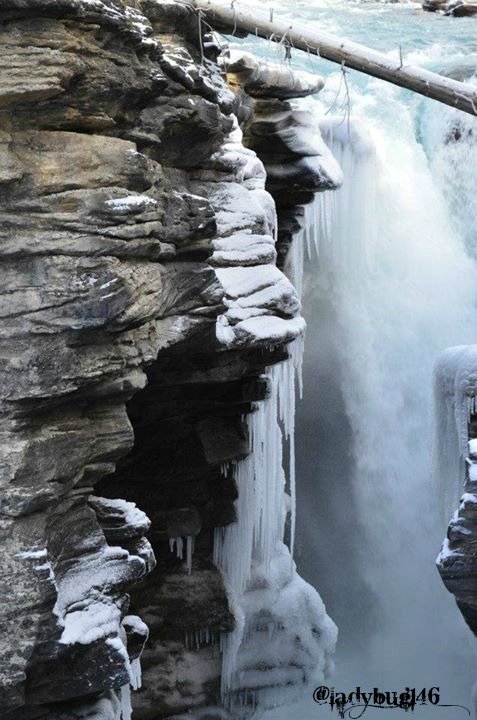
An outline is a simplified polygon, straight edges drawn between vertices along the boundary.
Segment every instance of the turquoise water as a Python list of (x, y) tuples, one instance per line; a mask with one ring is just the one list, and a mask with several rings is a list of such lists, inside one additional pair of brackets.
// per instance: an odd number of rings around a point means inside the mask
[[(475, 18), (448, 18), (438, 14), (423, 12), (419, 3), (382, 3), (347, 0), (316, 0), (312, 2), (281, 2), (264, 4), (240, 3), (241, 7), (251, 7), (256, 12), (268, 14), (265, 8), (273, 7), (274, 16), (291, 18), (294, 24), (304, 24), (309, 28), (314, 27), (366, 45), (371, 48), (398, 58), (401, 52), (404, 61), (457, 77), (468, 76), (477, 69), (477, 24)], [(355, 109), (357, 93), (369, 93), (374, 96), (382, 92), (384, 103), (379, 107), (373, 109), (375, 118), (389, 110), (386, 100), (389, 96), (390, 86), (383, 81), (371, 79), (357, 71), (349, 70), (348, 75), (352, 99), (351, 110)], [(321, 74), (330, 79), (339, 71), (334, 64), (299, 51), (292, 51), (292, 68), (305, 70)], [(284, 62), (284, 51), (275, 44), (251, 37), (239, 42), (244, 48), (272, 61)], [(416, 108), (416, 113), (430, 107), (439, 112), (440, 105), (433, 101), (416, 96), (412, 92), (392, 86), (392, 91), (396, 98)]]
[[(434, 562), (445, 532), (442, 511), (447, 522), (452, 509), (439, 507), (437, 497), (446, 494), (432, 472), (432, 371), (437, 356), (447, 345), (477, 343), (477, 266), (477, 120), (442, 105), (354, 71), (346, 71), (346, 82), (339, 67), (293, 50), (291, 66), (326, 76), (326, 86), (317, 98), (301, 102), (320, 119), (328, 114), (339, 124), (349, 123), (372, 150), (362, 153), (350, 137), (334, 141), (333, 148), (345, 170), (345, 183), (333, 201), (323, 196), (318, 217), (329, 217), (332, 240), (325, 242), (319, 225), (315, 229), (320, 252), (306, 261), (303, 303), (308, 326), (304, 365), (304, 399), (297, 413), (297, 561), (300, 572), (318, 588), (341, 632), (337, 650), (335, 676), (327, 683), (349, 693), (357, 686), (401, 691), (404, 687), (440, 686), (442, 702), (472, 707), (471, 688), (477, 677), (475, 642), (435, 571)], [(401, 50), (404, 61), (470, 81), (477, 67), (477, 19), (454, 19), (423, 12), (417, 3), (385, 3), (323, 0), (273, 3), (274, 12), (397, 56)], [(327, 707), (318, 707), (306, 696), (302, 703), (267, 713), (267, 720), (311, 720), (338, 716)], [(417, 707), (412, 715), (418, 720), (458, 720), (468, 715), (463, 709)], [(272, 61), (284, 62), (282, 49), (255, 38), (247, 38), (238, 44)], [(393, 711), (368, 708), (364, 717), (382, 717)], [(268, 13), (268, 4), (254, 6)]]
[[(240, 3), (240, 7), (250, 6), (254, 11), (265, 12), (265, 8), (273, 7), (275, 15), (290, 18), (296, 23), (325, 30), (383, 52), (398, 53), (400, 45), (404, 57), (418, 58), (416, 54), (423, 50), (422, 63), (438, 71), (447, 65), (449, 61), (455, 62), (460, 59), (469, 64), (472, 60), (470, 53), (477, 54), (477, 41), (474, 18), (450, 18), (422, 11), (419, 3), (392, 3), (358, 2), (351, 0), (326, 0), (311, 2), (297, 2), (259, 3)], [(310, 68), (309, 59), (297, 51), (293, 57), (293, 67)], [(245, 40), (246, 44), (263, 54), (273, 54), (272, 49), (263, 50), (263, 42)], [(318, 61), (321, 72), (327, 74), (332, 66), (326, 62)]]

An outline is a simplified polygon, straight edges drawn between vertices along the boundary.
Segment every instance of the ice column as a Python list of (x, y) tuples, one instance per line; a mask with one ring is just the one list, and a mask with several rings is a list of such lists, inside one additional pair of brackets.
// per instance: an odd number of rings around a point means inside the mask
[(462, 493), (465, 480), (465, 460), (468, 448), (468, 424), (475, 411), (475, 396), (477, 392), (477, 345), (450, 347), (442, 353), (436, 365), (434, 377), (434, 387), (436, 418), (436, 428), (434, 450), (434, 461), (435, 473), (438, 483), (444, 522), (447, 523), (458, 503), (459, 498)]
[[(215, 530), (214, 561), (223, 573), (237, 626), (232, 633), (224, 633), (221, 638), (222, 662), (222, 691), (224, 699), (240, 717), (240, 706), (267, 708), (288, 702), (301, 692), (312, 676), (324, 677), (330, 668), (337, 632), (317, 592), (298, 576), (293, 559), (296, 503), (295, 480), (295, 385), (302, 386), (301, 369), (303, 353), (303, 337), (299, 337), (289, 347), (289, 359), (269, 369), (270, 396), (248, 417), (251, 451), (248, 457), (233, 466), (238, 487), (237, 522), (224, 529)], [(300, 293), (303, 264), (302, 245), (311, 229), (316, 208), (314, 203), (307, 212), (305, 228), (295, 242), (288, 273)], [(285, 443), (288, 447), (289, 464), (288, 475), (290, 497), (286, 493), (286, 477), (283, 461)], [(285, 523), (290, 510), (290, 548), (284, 544)]]

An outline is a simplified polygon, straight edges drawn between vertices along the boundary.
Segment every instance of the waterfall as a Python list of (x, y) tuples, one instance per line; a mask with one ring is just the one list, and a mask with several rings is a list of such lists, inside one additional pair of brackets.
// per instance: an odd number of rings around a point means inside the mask
[[(441, 189), (451, 213), (451, 221), (454, 231), (461, 238), (468, 253), (473, 257), (477, 257), (477, 245), (475, 240), (477, 235), (477, 200), (475, 170), (477, 166), (477, 122), (475, 118), (450, 108), (442, 108), (439, 113), (432, 113), (428, 106), (422, 116), (422, 141), (430, 159), (430, 165), (433, 177)], [(476, 84), (475, 77), (466, 81)], [(475, 65), (470, 70), (475, 71)]]
[[(470, 692), (475, 660), (470, 648), (472, 639), (441, 584), (433, 563), (445, 530), (439, 505), (441, 490), (432, 472), (433, 428), (433, 367), (441, 351), (449, 345), (475, 340), (475, 268), (449, 219), (443, 196), (430, 174), (428, 160), (404, 114), (401, 135), (389, 135), (384, 125), (330, 118), (321, 123), (322, 132), (343, 169), (346, 182), (338, 192), (320, 194), (307, 212), (312, 220), (305, 235), (309, 249), (304, 282), (304, 305), (308, 326), (304, 368), (304, 402), (299, 408), (297, 423), (298, 522), (297, 559), (308, 580), (319, 585), (341, 631), (334, 685), (393, 688), (422, 684), (440, 685), (447, 701), (462, 702)], [(304, 720), (316, 717), (316, 708), (304, 704)], [(442, 643), (442, 625), (446, 627), (446, 642)]]
[[(460, 346), (444, 351), (436, 364), (435, 377), (436, 432), (435, 449), (435, 473), (440, 490), (441, 506), (446, 524), (455, 511), (463, 491), (468, 434), (467, 426), (475, 405), (474, 395), (477, 370), (476, 346)], [(477, 120), (448, 107), (437, 115), (426, 108), (421, 123), (423, 128), (422, 141), (428, 155), (433, 178), (440, 188), (450, 212), (451, 223), (455, 232), (462, 241), (468, 256), (477, 258), (477, 199), (475, 169), (477, 165)], [(475, 76), (467, 81), (475, 84)]]

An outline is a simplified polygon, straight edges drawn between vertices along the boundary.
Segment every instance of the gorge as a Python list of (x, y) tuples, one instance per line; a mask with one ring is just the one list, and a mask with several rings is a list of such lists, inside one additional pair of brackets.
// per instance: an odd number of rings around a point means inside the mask
[[(440, 685), (444, 701), (468, 706), (476, 677), (473, 639), (433, 564), (467, 477), (466, 492), (439, 559), (441, 575), (473, 631), (477, 601), (473, 580), (475, 447), (466, 442), (475, 435), (474, 380), (475, 304), (475, 119), (373, 80), (331, 68), (323, 62), (252, 37), (223, 39), (191, 5), (171, 0), (1, 0), (1, 260), (4, 269), (1, 356), (2, 403), (0, 717), (13, 720), (196, 720), (316, 718), (311, 689), (328, 680), (338, 687)], [(393, 38), (402, 37), (405, 59), (465, 82), (476, 72), (475, 20), (425, 13), (415, 4), (340, 2), (275, 4), (276, 17), (294, 12), (306, 21), (365, 43), (371, 31), (380, 51), (398, 51)], [(434, 444), (432, 390), (434, 364), (448, 346), (467, 346), (442, 356), (435, 386), (440, 432)], [(423, 706), (415, 715), (426, 720), (436, 712)]]

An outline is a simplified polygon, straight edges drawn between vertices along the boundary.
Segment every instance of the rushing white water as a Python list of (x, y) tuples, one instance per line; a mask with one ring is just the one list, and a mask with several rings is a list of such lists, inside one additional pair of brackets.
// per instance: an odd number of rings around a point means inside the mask
[[(432, 113), (428, 106), (423, 118), (426, 132), (422, 140), (430, 155), (431, 171), (435, 180), (444, 191), (446, 204), (450, 210), (452, 226), (465, 245), (467, 251), (472, 257), (477, 257), (477, 195), (475, 191), (477, 159), (477, 125), (474, 118), (449, 108), (443, 108), (440, 113)], [(476, 83), (475, 77), (469, 80)], [(477, 73), (477, 64), (474, 69)]]
[(433, 485), (431, 449), (433, 419), (431, 398), (433, 365), (441, 349), (460, 340), (472, 340), (475, 336), (475, 293), (474, 268), (449, 224), (445, 203), (432, 180), (424, 153), (405, 130), (404, 115), (400, 138), (389, 139), (379, 128), (372, 128), (372, 141), (361, 142), (362, 133), (357, 132), (358, 142), (341, 127), (338, 138), (329, 133), (331, 144), (343, 164), (348, 181), (329, 210), (335, 215), (332, 242), (321, 243), (318, 285), (326, 283), (337, 317), (336, 331), (341, 349), (338, 356), (345, 409), (352, 429), (351, 459), (356, 504), (363, 527), (364, 570), (384, 613), (385, 643), (382, 630), (376, 638), (376, 671), (394, 681), (404, 672), (386, 652), (387, 641), (416, 656), (424, 633), (429, 632), (428, 642), (440, 645), (438, 626), (428, 622), (430, 597), (416, 592), (426, 578), (440, 591), (432, 562), (441, 529), (436, 511), (439, 490)]
[[(433, 476), (433, 411), (432, 392), (434, 363), (446, 346), (476, 342), (475, 201), (477, 190), (475, 119), (460, 119), (455, 132), (455, 113), (429, 104), (420, 105), (401, 92), (373, 81), (358, 89), (348, 79), (356, 120), (341, 114), (339, 119), (322, 121), (323, 132), (343, 168), (345, 180), (342, 190), (322, 195), (307, 215), (314, 227), (306, 232), (312, 252), (305, 262), (304, 307), (308, 325), (304, 371), (304, 402), (299, 405), (297, 423), (298, 490), (297, 563), (307, 578), (318, 585), (341, 631), (334, 687), (349, 692), (356, 686), (400, 690), (409, 687), (440, 686), (442, 702), (471, 706), (471, 687), (477, 675), (474, 641), (437, 574), (433, 563), (445, 533), (440, 502), (449, 482), (455, 499), (459, 477)], [(286, 711), (269, 714), (275, 720), (298, 717), (311, 720), (321, 711), (308, 699)], [(415, 710), (416, 717), (426, 720), (436, 717), (436, 709), (422, 706)], [(337, 74), (328, 82), (328, 102), (337, 94), (340, 80)], [(462, 710), (448, 709), (445, 720), (461, 717)], [(309, 103), (321, 119), (324, 105)], [(383, 711), (367, 709), (370, 717)]]
[[(338, 413), (334, 441), (346, 457), (348, 478), (341, 488), (325, 489), (319, 463), (312, 486), (304, 487), (299, 517), (318, 505), (312, 499), (327, 491), (340, 496), (339, 522), (353, 513), (354, 542), (353, 573), (357, 568), (365, 589), (349, 587), (341, 604), (359, 604), (362, 615), (350, 614), (366, 628), (364, 644), (362, 628), (348, 629), (334, 682), (346, 691), (358, 685), (398, 690), (407, 686), (439, 685), (446, 701), (470, 705), (470, 689), (476, 663), (470, 648), (470, 636), (439, 580), (433, 562), (444, 532), (439, 513), (439, 490), (432, 475), (432, 381), (434, 361), (445, 346), (475, 340), (475, 270), (449, 220), (446, 203), (431, 174), (425, 154), (416, 141), (410, 120), (402, 111), (399, 136), (390, 137), (381, 125), (326, 121), (325, 134), (343, 168), (346, 180), (341, 191), (321, 196), (314, 211), (316, 253), (308, 272), (304, 300), (310, 330), (334, 360), (333, 374), (342, 414)], [(316, 421), (320, 422), (320, 386), (316, 381), (319, 359), (310, 347), (305, 355), (305, 402), (313, 403)], [(321, 584), (324, 572), (330, 573), (329, 584), (348, 567), (346, 558), (319, 558), (324, 566), (317, 572), (309, 558), (305, 561), (310, 578)], [(346, 447), (342, 446), (339, 423), (340, 418), (348, 435)], [(436, 710), (421, 708), (419, 718), (433, 717)], [(323, 307), (327, 307), (333, 322), (323, 322)], [(305, 528), (306, 548), (313, 541)], [(298, 419), (298, 432), (309, 433)], [(309, 706), (310, 720), (317, 710)], [(334, 604), (327, 598), (332, 613)]]
[[(357, 685), (401, 690), (406, 686), (439, 685), (445, 701), (470, 705), (470, 691), (477, 663), (471, 647), (471, 636), (435, 572), (434, 559), (444, 534), (439, 505), (441, 491), (432, 474), (432, 381), (434, 361), (445, 346), (474, 340), (475, 270), (450, 226), (442, 197), (432, 180), (423, 151), (415, 144), (392, 142), (374, 129), (375, 145), (353, 126), (360, 143), (350, 142), (340, 127), (331, 143), (349, 182), (334, 196), (321, 196), (313, 215), (328, 221), (313, 236), (318, 251), (308, 269), (304, 297), (311, 340), (305, 358), (305, 411), (298, 416), (297, 434), (303, 433), (304, 442), (298, 442), (298, 517), (299, 559), (308, 577), (321, 588), (325, 577), (342, 590), (339, 610), (325, 593), (328, 609), (348, 618), (333, 684), (348, 692)], [(331, 430), (337, 457), (346, 455), (346, 480), (334, 469), (334, 488), (325, 482), (326, 467), (321, 467), (309, 421), (327, 424), (323, 414), (337, 412)], [(321, 492), (339, 499), (326, 522), (339, 524), (338, 542), (326, 557), (319, 539)], [(320, 407), (321, 381), (327, 382), (327, 372), (333, 375), (336, 399), (342, 408)], [(317, 715), (311, 701), (295, 712), (310, 720)], [(349, 572), (360, 576), (360, 586), (342, 582)], [(434, 718), (435, 709), (420, 708), (418, 718)], [(295, 717), (291, 708), (286, 714), (273, 713), (273, 719)], [(325, 353), (332, 367), (317, 368)], [(447, 478), (455, 498), (457, 477)], [(312, 473), (302, 463), (315, 459)], [(351, 556), (346, 556), (347, 542), (354, 545)], [(315, 354), (314, 335), (320, 350)], [(329, 311), (332, 322), (322, 316)], [(329, 514), (329, 497), (324, 503)]]

